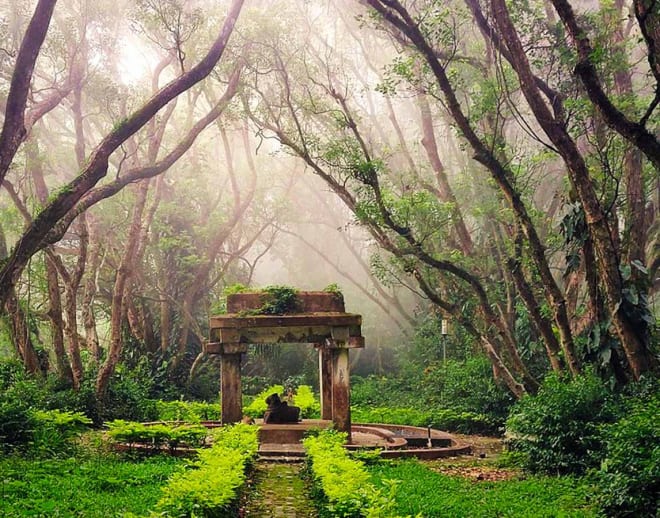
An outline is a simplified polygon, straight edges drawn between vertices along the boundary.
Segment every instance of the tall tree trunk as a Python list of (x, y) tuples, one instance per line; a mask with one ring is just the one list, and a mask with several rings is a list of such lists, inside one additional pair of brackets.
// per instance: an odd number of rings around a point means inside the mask
[(101, 360), (101, 353), (96, 324), (96, 320), (94, 308), (94, 302), (97, 291), (97, 278), (101, 262), (102, 255), (100, 243), (97, 238), (95, 232), (90, 232), (89, 263), (86, 273), (83, 296), (81, 306), (83, 323), (85, 330), (85, 336), (86, 348), (91, 354), (93, 360), (97, 363)]
[[(11, 320), (10, 329), (11, 339), (14, 344), (17, 353), (23, 363), (25, 369), (28, 373), (33, 374), (44, 375), (47, 369), (43, 368), (40, 362), (33, 343), (26, 314), (21, 307), (15, 289), (10, 295), (6, 304), (5, 308)], [(0, 260), (4, 259), (7, 255), (7, 248), (4, 230), (0, 224)]]
[(429, 66), (444, 97), (446, 107), (466, 140), (474, 150), (473, 158), (488, 169), (505, 199), (513, 211), (530, 246), (531, 256), (538, 270), (549, 306), (553, 309), (555, 322), (559, 331), (562, 349), (568, 363), (576, 362), (574, 344), (564, 298), (553, 276), (545, 255), (545, 249), (539, 238), (536, 228), (519, 193), (511, 183), (512, 173), (497, 157), (491, 148), (478, 135), (463, 110), (444, 67), (440, 62), (434, 50), (422, 34), (418, 25), (398, 0), (364, 0), (383, 16), (388, 23), (403, 33), (424, 57)]
[(44, 238), (94, 186), (107, 174), (110, 155), (116, 151), (119, 147), (147, 124), (165, 105), (209, 75), (223, 54), (243, 4), (243, 0), (233, 0), (222, 28), (207, 54), (192, 68), (166, 85), (155, 95), (114, 128), (101, 142), (89, 158), (83, 171), (71, 182), (62, 188), (51, 202), (47, 204), (21, 236), (8, 258), (0, 267), (0, 302), (4, 303), (5, 298), (32, 256), (45, 246)]
[(0, 136), (0, 185), (4, 179), (18, 149), (27, 135), (25, 124), (25, 112), (35, 64), (48, 30), (50, 22), (57, 0), (40, 0), (37, 5), (27, 28), (17, 55), (6, 103), (3, 126)]
[(57, 371), (61, 379), (66, 381), (73, 385), (73, 373), (68, 359), (65, 352), (61, 297), (59, 283), (59, 278), (57, 268), (52, 257), (47, 253), (45, 260), (49, 300), (49, 308), (47, 314), (51, 324), (51, 331)]
[(425, 93), (417, 93), (417, 102), (420, 110), (422, 131), (423, 136), (421, 141), (433, 170), (438, 188), (441, 201), (452, 204), (452, 223), (463, 253), (468, 256), (472, 253), (473, 245), (471, 237), (466, 225), (454, 194), (448, 180), (444, 165), (441, 160), (437, 145), (430, 106)]
[(107, 358), (99, 370), (96, 381), (96, 395), (99, 400), (103, 399), (107, 391), (111, 378), (120, 359), (123, 346), (122, 333), (122, 326), (126, 320), (129, 294), (127, 290), (135, 263), (137, 252), (140, 246), (139, 239), (141, 235), (142, 217), (145, 207), (150, 180), (146, 179), (138, 183), (135, 203), (125, 249), (116, 274), (112, 295), (110, 326), (111, 324), (110, 343)]

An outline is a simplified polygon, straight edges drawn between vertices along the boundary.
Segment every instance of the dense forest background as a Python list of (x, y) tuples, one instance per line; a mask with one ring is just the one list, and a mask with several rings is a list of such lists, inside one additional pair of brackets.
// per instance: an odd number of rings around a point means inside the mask
[[(656, 2), (476, 1), (299, 1), (207, 2), (203, 0), (73, 1), (4, 1), (0, 21), (0, 92), (4, 119), (0, 143), (0, 303), (0, 355), (21, 364), (31, 376), (105, 406), (123, 383), (134, 383), (145, 397), (214, 398), (217, 394), (218, 365), (201, 354), (210, 315), (222, 310), (224, 294), (237, 286), (290, 285), (305, 290), (340, 284), (350, 311), (363, 314), (367, 349), (354, 359), (353, 373), (404, 377), (431, 394), (440, 392), (450, 363), (469, 380), (475, 376), (465, 362), (478, 362), (479, 378), (508, 401), (536, 392), (548, 372), (566, 381), (589, 371), (616, 388), (657, 371), (658, 271), (660, 264), (659, 184), (660, 16)], [(308, 348), (261, 349), (251, 351), (246, 373), (248, 390), (293, 376), (314, 383), (316, 359)]]

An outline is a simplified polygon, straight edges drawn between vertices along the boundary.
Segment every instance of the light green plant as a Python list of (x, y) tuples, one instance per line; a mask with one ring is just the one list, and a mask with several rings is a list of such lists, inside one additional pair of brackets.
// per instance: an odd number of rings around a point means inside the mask
[(198, 423), (205, 420), (219, 420), (221, 415), (221, 407), (219, 403), (193, 402), (175, 400), (173, 401), (156, 401), (156, 407), (158, 414), (158, 419), (166, 421), (184, 421), (188, 423)]
[(332, 516), (345, 517), (384, 517), (395, 518), (392, 513), (393, 497), (393, 491), (386, 493), (379, 490), (371, 483), (369, 474), (363, 462), (351, 458), (343, 446), (347, 437), (345, 433), (341, 433), (331, 430), (325, 430), (314, 436), (308, 437), (302, 441), (308, 457), (313, 478), (327, 500), (325, 507)]
[(164, 423), (150, 424), (120, 420), (116, 420), (106, 424), (109, 428), (108, 434), (114, 441), (132, 446), (139, 444), (159, 449), (162, 445), (167, 445), (172, 451), (183, 444), (193, 447), (202, 445), (208, 433), (204, 426), (188, 424), (168, 424)]
[(239, 495), (239, 491), (245, 480), (245, 471), (256, 455), (258, 449), (257, 428), (240, 423), (229, 427), (224, 427), (213, 432), (213, 447), (206, 449), (201, 449), (197, 460), (191, 464), (188, 470), (175, 474), (163, 489), (163, 495), (156, 505), (156, 512), (161, 516), (233, 516), (232, 507)]
[(318, 416), (320, 409), (320, 404), (316, 398), (311, 387), (307, 385), (299, 385), (296, 391), (292, 403), (300, 408), (301, 416), (303, 418), (309, 418)]

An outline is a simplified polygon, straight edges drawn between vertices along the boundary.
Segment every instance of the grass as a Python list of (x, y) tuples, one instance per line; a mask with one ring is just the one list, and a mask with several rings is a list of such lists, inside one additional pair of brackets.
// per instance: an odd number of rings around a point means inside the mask
[(158, 456), (136, 461), (124, 459), (114, 455), (106, 454), (76, 458), (37, 460), (11, 456), (0, 459), (0, 517), (35, 516), (60, 517), (78, 516), (107, 518), (121, 516), (125, 513), (146, 514), (161, 496), (161, 487), (166, 483), (169, 476), (183, 465), (183, 461), (167, 456)]
[(389, 480), (398, 480), (395, 496), (397, 514), (428, 517), (444, 516), (474, 518), (513, 517), (517, 518), (586, 517), (600, 516), (587, 500), (592, 489), (579, 479), (567, 477), (531, 477), (521, 480), (510, 480), (494, 482), (478, 482), (459, 477), (436, 473), (419, 461), (407, 461), (381, 462), (368, 467), (376, 485), (387, 489)]

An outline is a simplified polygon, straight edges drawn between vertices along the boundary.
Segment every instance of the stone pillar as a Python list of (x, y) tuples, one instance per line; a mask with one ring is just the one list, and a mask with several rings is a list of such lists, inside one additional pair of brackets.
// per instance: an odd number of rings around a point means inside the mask
[(319, 358), (319, 377), (321, 408), (321, 418), (327, 420), (332, 420), (333, 411), (332, 408), (332, 356), (330, 350), (329, 350), (321, 345), (317, 346)]
[(247, 350), (247, 346), (240, 344), (223, 344), (223, 350), (221, 354), (221, 408), (222, 414), (221, 418), (222, 424), (227, 424), (239, 422), (242, 418), (242, 398), (241, 375), (241, 354)]
[(347, 432), (349, 443), (351, 438), (350, 394), (349, 365), (349, 353), (347, 348), (337, 348), (331, 349), (332, 361), (332, 418), (335, 429), (341, 431)]

